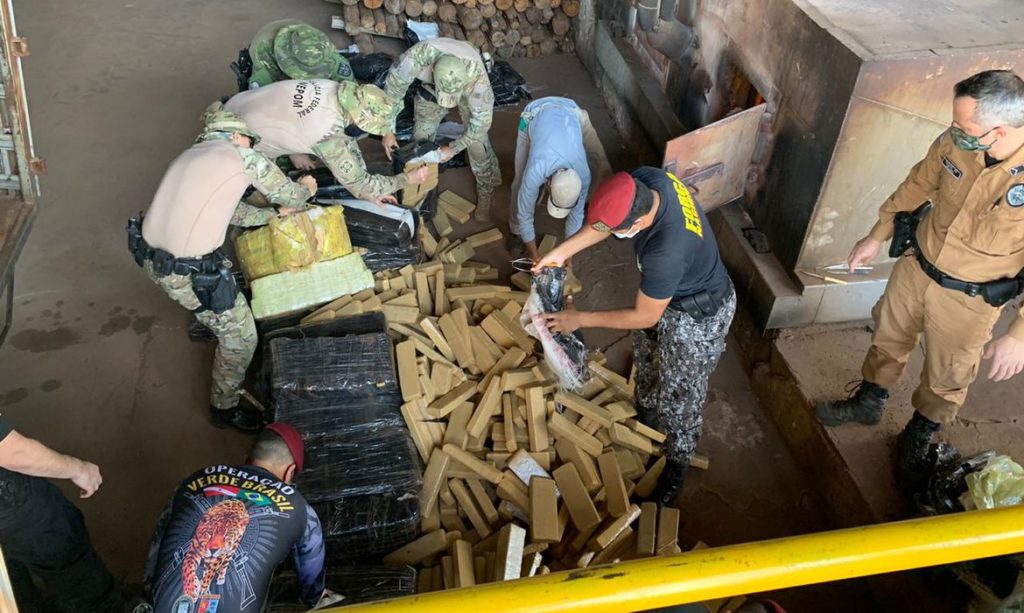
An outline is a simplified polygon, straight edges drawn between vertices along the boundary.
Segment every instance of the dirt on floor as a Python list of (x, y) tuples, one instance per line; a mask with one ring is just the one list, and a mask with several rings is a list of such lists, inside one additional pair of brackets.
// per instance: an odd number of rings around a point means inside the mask
[[(190, 343), (186, 335), (187, 314), (155, 287), (128, 257), (123, 229), (128, 216), (146, 208), (168, 163), (193, 141), (204, 106), (236, 88), (228, 64), (263, 23), (293, 16), (324, 27), (339, 7), (319, 0), (242, 0), (200, 1), (132, 0), (114, 3), (15, 0), (19, 31), (31, 40), (32, 55), (24, 61), (37, 150), (48, 159), (49, 176), (44, 179), (40, 216), (17, 268), (14, 328), (0, 355), (0, 410), (19, 430), (55, 448), (99, 463), (105, 482), (97, 496), (80, 502), (98, 550), (121, 580), (138, 583), (154, 520), (179, 480), (202, 465), (242, 460), (248, 440), (239, 433), (211, 428), (207, 418), (211, 345)], [(684, 543), (727, 544), (827, 529), (816, 496), (807, 487), (775, 426), (760, 413), (738, 360), (730, 350), (713, 379), (701, 452), (712, 460), (709, 471), (692, 471), (684, 493)], [(614, 169), (633, 165), (589, 76), (574, 56), (515, 61), (537, 96), (560, 95), (572, 97), (588, 110)], [(577, 302), (580, 308), (615, 308), (633, 303), (638, 278), (629, 242), (608, 240), (577, 259), (577, 270), (585, 288)], [(777, 597), (793, 611), (867, 610), (869, 601), (860, 582), (782, 592)], [(491, 136), (502, 165), (504, 185), (497, 194), (496, 225), (505, 231), (518, 107), (498, 110)], [(624, 372), (630, 359), (628, 334), (596, 329), (585, 334), (589, 346), (606, 350), (614, 366)], [(470, 170), (458, 168), (443, 175), (442, 186), (474, 199)], [(480, 258), (509, 271), (509, 255), (500, 242), (482, 249)], [(539, 231), (561, 235), (561, 224), (540, 213)], [(368, 162), (382, 157), (378, 141), (363, 142)], [(457, 229), (458, 237), (484, 228), (473, 221)], [(349, 43), (343, 35), (331, 32), (339, 46)]]

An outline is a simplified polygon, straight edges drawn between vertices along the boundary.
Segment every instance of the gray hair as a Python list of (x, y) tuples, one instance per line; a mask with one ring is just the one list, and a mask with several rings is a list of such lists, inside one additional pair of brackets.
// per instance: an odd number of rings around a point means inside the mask
[(1001, 126), (1017, 128), (1024, 126), (1024, 81), (1011, 70), (988, 70), (976, 74), (956, 84), (954, 89), (956, 98), (969, 97), (977, 101), (977, 107), (972, 120), (986, 130)]

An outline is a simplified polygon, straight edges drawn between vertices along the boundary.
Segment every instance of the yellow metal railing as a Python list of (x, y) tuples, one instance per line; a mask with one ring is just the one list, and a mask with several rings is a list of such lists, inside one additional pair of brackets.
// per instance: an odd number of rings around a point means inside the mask
[(547, 613), (564, 611), (613, 612), (648, 609), (957, 562), (1024, 551), (1024, 506), (947, 515), (687, 552), (676, 556), (645, 559), (506, 582), (492, 583), (333, 609), (347, 613), (360, 610), (389, 611), (414, 610), (418, 613), (454, 613), (458, 611)]

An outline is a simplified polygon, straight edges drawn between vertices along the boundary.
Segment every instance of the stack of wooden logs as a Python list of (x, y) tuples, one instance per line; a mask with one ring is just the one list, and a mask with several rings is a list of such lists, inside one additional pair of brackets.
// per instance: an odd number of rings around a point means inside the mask
[(437, 22), (441, 36), (466, 41), (481, 50), (505, 59), (512, 57), (533, 57), (559, 52), (573, 52), (574, 44), (571, 34), (572, 19), (579, 14), (581, 0), (327, 0), (343, 5), (343, 27), (349, 35), (365, 39), (367, 34), (401, 38), (406, 20)]

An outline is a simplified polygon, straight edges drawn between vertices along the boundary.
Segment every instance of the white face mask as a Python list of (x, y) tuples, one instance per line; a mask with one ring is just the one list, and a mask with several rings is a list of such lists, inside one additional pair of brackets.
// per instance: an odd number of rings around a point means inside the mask
[(616, 238), (623, 239), (631, 238), (635, 236), (639, 231), (638, 227), (631, 230), (623, 233), (613, 232), (612, 233)]

